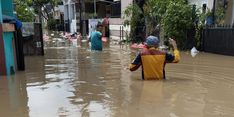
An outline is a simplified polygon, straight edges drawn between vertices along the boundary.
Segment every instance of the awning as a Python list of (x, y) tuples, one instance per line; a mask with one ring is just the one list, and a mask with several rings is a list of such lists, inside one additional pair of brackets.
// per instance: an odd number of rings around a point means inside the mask
[(16, 25), (16, 27), (17, 29), (22, 27), (22, 22), (16, 18), (11, 16), (6, 15), (2, 15), (3, 17), (3, 23), (15, 23)]

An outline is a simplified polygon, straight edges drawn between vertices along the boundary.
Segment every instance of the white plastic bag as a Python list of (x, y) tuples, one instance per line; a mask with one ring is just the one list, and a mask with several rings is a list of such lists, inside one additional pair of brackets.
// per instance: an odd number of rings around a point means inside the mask
[(194, 57), (200, 52), (194, 47), (193, 47), (190, 52), (191, 52), (191, 56)]

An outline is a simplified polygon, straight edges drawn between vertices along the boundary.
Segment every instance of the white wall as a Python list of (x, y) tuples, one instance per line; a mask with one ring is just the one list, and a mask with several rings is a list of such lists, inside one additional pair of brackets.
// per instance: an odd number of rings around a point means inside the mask
[(208, 0), (207, 8), (208, 7), (210, 9), (214, 8), (213, 7), (213, 4), (214, 0)]
[(200, 7), (201, 8), (203, 4), (207, 4), (207, 8), (212, 9), (213, 7), (213, 1), (215, 0), (189, 0), (187, 1), (191, 4), (193, 4), (197, 5), (198, 9)]
[(76, 22), (78, 21), (75, 20), (71, 20), (70, 28), (70, 32), (73, 33), (75, 33), (77, 30)]
[(121, 0), (121, 17), (123, 17), (123, 13), (125, 9), (128, 5), (132, 4), (133, 0)]

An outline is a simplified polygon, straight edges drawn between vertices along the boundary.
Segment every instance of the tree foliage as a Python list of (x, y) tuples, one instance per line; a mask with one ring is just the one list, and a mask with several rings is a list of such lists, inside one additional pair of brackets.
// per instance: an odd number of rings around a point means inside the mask
[(169, 0), (147, 0), (145, 5), (144, 6), (144, 11), (147, 24), (146, 25), (148, 30), (147, 31), (147, 35), (155, 34), (153, 33), (155, 32), (153, 31), (158, 30), (156, 29), (157, 25), (161, 25), (162, 22), (161, 22), (163, 18), (167, 8), (167, 2), (168, 4)]
[[(18, 11), (16, 12), (20, 15), (18, 16), (23, 16), (25, 12), (25, 11), (20, 10), (20, 9), (24, 9), (22, 7), (30, 8), (34, 10), (29, 11), (32, 12), (33, 12), (33, 13), (43, 17), (47, 20), (49, 20), (49, 18), (51, 18), (50, 10), (54, 10), (54, 8), (58, 3), (59, 2), (61, 1), (59, 0), (14, 0), (14, 2), (18, 4), (18, 9), (16, 9), (20, 11)], [(52, 9), (48, 9), (47, 5), (51, 5)]]
[[(194, 21), (192, 10), (192, 6), (188, 4), (187, 0), (175, 0), (177, 1), (171, 0), (146, 0), (144, 7), (143, 13), (143, 17), (135, 16), (138, 12), (139, 14), (139, 9), (134, 4), (129, 7), (130, 9), (125, 10), (125, 15), (130, 16), (132, 16), (130, 21), (129, 19), (128, 21), (132, 29), (132, 27), (136, 27), (134, 22), (138, 20), (142, 20), (146, 22), (147, 31), (147, 35), (155, 34), (155, 30), (159, 30), (158, 27), (159, 25), (161, 31), (163, 30), (164, 34), (163, 37), (167, 37), (165, 39), (166, 41), (169, 37), (173, 37), (180, 42), (178, 44), (181, 49), (184, 49), (186, 40), (186, 31), (187, 29), (191, 29), (193, 27)], [(155, 35), (158, 36), (160, 35)]]
[[(132, 41), (135, 42), (137, 42), (142, 41), (142, 37), (139, 36), (139, 28), (142, 28), (144, 24), (144, 19), (143, 12), (140, 7), (136, 4), (135, 3), (127, 7), (125, 11), (124, 12), (126, 20), (125, 19), (124, 25), (129, 25), (131, 26), (131, 30), (130, 35), (132, 37)], [(130, 17), (132, 18), (129, 18)]]
[(225, 10), (226, 9), (222, 6), (218, 5), (216, 9), (215, 16), (216, 19), (215, 22), (217, 25), (221, 25), (224, 24)]
[(24, 22), (32, 22), (34, 19), (34, 13), (30, 8), (25, 1), (20, 0), (16, 0), (14, 1), (16, 5), (15, 7), (17, 8), (15, 8), (17, 13), (17, 15), (16, 13), (18, 19)]
[(193, 28), (194, 25), (192, 24), (194, 23), (193, 19), (192, 8), (183, 1), (174, 2), (170, 1), (167, 7), (167, 9), (162, 22), (163, 28), (165, 32), (165, 36), (167, 40), (169, 36), (170, 37), (174, 38), (177, 40), (179, 48), (182, 49), (186, 49), (188, 41), (189, 41), (187, 38), (187, 32), (188, 30)]

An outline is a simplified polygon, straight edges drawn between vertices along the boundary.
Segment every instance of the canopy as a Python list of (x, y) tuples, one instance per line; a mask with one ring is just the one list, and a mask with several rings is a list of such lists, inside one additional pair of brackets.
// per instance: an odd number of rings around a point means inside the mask
[(3, 15), (3, 23), (15, 23), (16, 25), (17, 30), (18, 29), (22, 27), (22, 22), (16, 18), (11, 16), (5, 15)]

